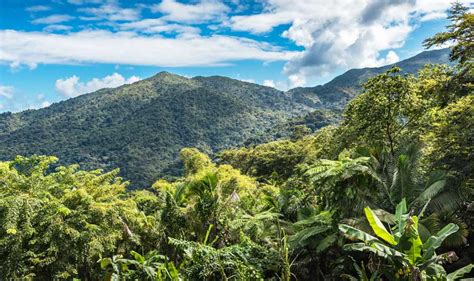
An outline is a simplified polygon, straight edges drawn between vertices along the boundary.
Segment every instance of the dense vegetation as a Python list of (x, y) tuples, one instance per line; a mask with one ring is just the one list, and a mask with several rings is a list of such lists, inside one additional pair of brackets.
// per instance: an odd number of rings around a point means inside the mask
[[(260, 143), (292, 135), (292, 126), (305, 125), (313, 131), (329, 124), (336, 124), (340, 119), (340, 113), (350, 99), (360, 92), (358, 85), (370, 76), (383, 72), (390, 67), (351, 70), (323, 86), (312, 88), (300, 88), (285, 92), (268, 87), (222, 77), (197, 77), (190, 79), (164, 72), (148, 79), (114, 89), (105, 89), (55, 104), (44, 109), (0, 114), (0, 160), (11, 160), (17, 155), (31, 156), (35, 154), (58, 156), (60, 165), (80, 164), (83, 169), (103, 169), (107, 171), (120, 168), (120, 176), (131, 182), (130, 188), (147, 188), (160, 176), (174, 177), (182, 174), (182, 165), (179, 161), (179, 150), (185, 147), (196, 147), (211, 155), (222, 149)], [(448, 62), (449, 50), (443, 49), (423, 53), (413, 58), (398, 63), (407, 73), (414, 73), (426, 63)], [(326, 102), (326, 97), (330, 97), (332, 102)]]
[[(473, 171), (474, 121), (473, 14), (459, 4), (453, 4), (451, 11), (452, 22), (447, 31), (427, 40), (428, 47), (454, 40), (451, 55), (453, 66), (427, 65), (415, 75), (403, 73), (397, 66), (373, 77), (363, 84), (363, 92), (348, 104), (338, 125), (329, 125), (313, 133), (300, 118), (296, 121), (290, 138), (251, 146), (221, 151), (215, 160), (196, 148), (182, 148), (180, 155), (184, 168), (183, 176), (173, 179), (158, 179), (149, 189), (127, 190), (129, 183), (118, 176), (118, 169), (110, 172), (80, 170), (78, 165), (58, 166), (56, 157), (39, 156), (21, 157), (0, 163), (0, 277), (5, 279), (160, 280), (452, 280), (474, 275), (474, 182)], [(319, 119), (317, 113), (305, 120)]]

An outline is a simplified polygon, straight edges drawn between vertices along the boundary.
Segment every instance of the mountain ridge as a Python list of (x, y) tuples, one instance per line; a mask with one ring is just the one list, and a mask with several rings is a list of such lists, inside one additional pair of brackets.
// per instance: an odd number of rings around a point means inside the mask
[[(46, 108), (15, 113), (0, 113), (0, 160), (7, 160), (19, 155), (41, 154), (58, 156), (63, 164), (79, 163), (85, 169), (101, 168), (107, 170), (119, 167), (124, 178), (132, 181), (134, 187), (149, 186), (154, 180), (165, 175), (180, 175), (181, 169), (178, 157), (180, 148), (192, 146), (211, 154), (219, 150), (267, 140), (271, 138), (289, 136), (291, 124), (305, 124), (306, 120), (319, 120), (317, 124), (308, 124), (313, 130), (338, 121), (336, 116), (349, 100), (355, 96), (359, 88), (359, 80), (384, 68), (349, 71), (327, 83), (319, 86), (282, 91), (269, 87), (222, 76), (198, 76), (189, 78), (167, 72), (161, 72), (149, 78), (115, 88), (104, 89), (53, 104)], [(431, 61), (439, 61), (443, 59), (444, 52), (432, 53)], [(316, 118), (304, 118), (316, 110)], [(413, 70), (422, 63), (414, 63), (412, 58)]]
[(424, 51), (414, 56), (398, 62), (384, 66), (376, 67), (356, 68), (348, 70), (325, 84), (312, 87), (299, 87), (288, 90), (288, 93), (299, 102), (305, 104), (318, 108), (322, 107), (343, 109), (349, 100), (353, 98), (361, 89), (360, 84), (370, 77), (383, 72), (394, 66), (400, 67), (404, 73), (415, 74), (424, 64), (433, 63), (452, 64), (449, 59), (450, 48), (443, 49)]

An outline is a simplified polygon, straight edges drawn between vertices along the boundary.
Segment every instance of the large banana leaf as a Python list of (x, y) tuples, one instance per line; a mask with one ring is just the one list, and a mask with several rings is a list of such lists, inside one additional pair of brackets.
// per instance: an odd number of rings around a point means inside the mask
[(410, 248), (407, 253), (408, 257), (409, 260), (412, 265), (416, 264), (416, 263), (421, 257), (422, 246), (422, 242), (418, 232), (418, 218), (415, 216), (412, 217), (413, 223), (413, 232), (410, 237), (409, 240), (410, 244), (411, 244)]
[(369, 207), (365, 207), (364, 210), (366, 216), (369, 223), (376, 235), (385, 241), (392, 245), (397, 245), (397, 243), (392, 235), (388, 232), (383, 224), (379, 219)]
[(355, 239), (360, 240), (366, 243), (375, 242), (381, 242), (377, 238), (365, 232), (351, 226), (343, 224), (339, 224), (339, 229), (344, 235), (350, 239)]
[(406, 260), (406, 255), (396, 250), (378, 242), (375, 242), (368, 245), (364, 243), (355, 243), (347, 244), (343, 246), (343, 249), (349, 251), (359, 251), (363, 252), (364, 251), (371, 252), (382, 258), (399, 258), (403, 261), (404, 260)]
[(406, 200), (404, 197), (399, 204), (397, 204), (396, 208), (395, 217), (398, 223), (398, 236), (396, 232), (396, 235), (394, 235), (398, 238), (400, 238), (402, 231), (406, 223), (406, 221), (408, 217), (407, 210)]
[(473, 269), (474, 269), (474, 264), (470, 264), (457, 270), (447, 275), (447, 279), (448, 281), (452, 281), (457, 280), (462, 277)]
[(426, 260), (430, 259), (434, 254), (436, 249), (441, 246), (442, 242), (450, 235), (456, 232), (459, 228), (456, 224), (450, 223), (444, 227), (434, 236), (432, 236), (424, 243), (423, 248), (424, 253), (422, 257)]

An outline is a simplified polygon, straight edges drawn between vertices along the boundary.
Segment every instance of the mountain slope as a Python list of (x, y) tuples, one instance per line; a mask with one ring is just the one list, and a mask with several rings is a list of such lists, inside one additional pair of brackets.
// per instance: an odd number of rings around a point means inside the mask
[[(219, 76), (187, 78), (163, 72), (145, 80), (113, 89), (104, 89), (61, 102), (39, 110), (0, 114), (0, 160), (7, 160), (19, 155), (43, 154), (59, 156), (62, 164), (79, 163), (85, 169), (101, 168), (107, 170), (121, 168), (121, 175), (132, 182), (134, 187), (146, 187), (162, 175), (177, 175), (182, 170), (177, 156), (181, 148), (190, 146), (197, 147), (208, 153), (235, 146), (263, 141), (273, 137), (286, 136), (293, 125), (306, 124), (314, 130), (324, 125), (337, 121), (340, 109), (360, 91), (358, 84), (369, 77), (386, 70), (387, 66), (380, 68), (371, 68), (351, 70), (324, 85), (311, 88), (299, 88), (284, 92), (272, 88)], [(423, 53), (398, 64), (409, 72), (413, 72), (427, 62), (447, 62), (447, 51), (442, 50)], [(314, 113), (315, 108), (321, 111)]]
[(292, 97), (294, 101), (316, 108), (334, 108), (343, 109), (347, 103), (349, 101), (361, 91), (360, 84), (366, 81), (368, 78), (381, 73), (389, 69), (393, 66), (397, 66), (401, 68), (403, 72), (414, 74), (426, 64), (449, 64), (449, 49), (441, 49), (439, 50), (425, 51), (417, 55), (393, 64), (380, 67), (372, 68), (352, 69), (337, 77), (325, 84), (314, 87), (301, 87), (292, 89), (288, 92)]
[(0, 115), (0, 158), (9, 159), (18, 154), (50, 154), (58, 156), (65, 164), (78, 163), (87, 168), (101, 168), (108, 169), (119, 167), (126, 178), (139, 185), (147, 185), (162, 174), (178, 174), (177, 156), (181, 147), (194, 146), (210, 153), (226, 147), (241, 145), (245, 140), (293, 117), (309, 112), (311, 108), (295, 103), (283, 92), (271, 88), (222, 77), (198, 77), (191, 79), (163, 72), (151, 78), (114, 89), (105, 89), (62, 102), (40, 110), (29, 110), (21, 113)]

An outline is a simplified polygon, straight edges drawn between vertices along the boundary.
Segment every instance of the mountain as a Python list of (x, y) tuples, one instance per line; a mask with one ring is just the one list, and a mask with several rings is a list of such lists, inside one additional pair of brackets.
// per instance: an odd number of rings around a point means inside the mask
[(292, 97), (295, 102), (301, 103), (314, 108), (334, 108), (343, 109), (348, 102), (361, 91), (360, 84), (366, 81), (368, 78), (381, 73), (389, 69), (394, 66), (400, 67), (404, 73), (409, 73), (414, 74), (426, 64), (450, 64), (449, 57), (450, 49), (439, 49), (441, 50), (424, 51), (415, 56), (399, 62), (381, 67), (370, 68), (352, 69), (337, 77), (325, 84), (314, 87), (301, 87), (292, 89), (288, 92)]
[[(7, 160), (19, 155), (41, 154), (58, 156), (63, 164), (79, 163), (85, 169), (101, 168), (107, 170), (118, 167), (123, 177), (132, 182), (134, 188), (148, 186), (159, 177), (166, 175), (178, 175), (182, 169), (177, 156), (182, 147), (197, 147), (208, 153), (231, 147), (242, 145), (253, 139), (266, 140), (260, 136), (285, 136), (285, 132), (291, 125), (308, 124), (313, 130), (336, 121), (341, 108), (358, 93), (360, 82), (391, 67), (353, 69), (324, 85), (311, 88), (298, 88), (285, 92), (268, 87), (219, 76), (188, 78), (164, 72), (147, 79), (113, 89), (104, 89), (54, 104), (42, 109), (0, 114), (0, 160)], [(424, 64), (430, 62), (447, 62), (447, 50), (422, 53), (398, 64), (409, 72), (413, 72)]]
[(207, 152), (212, 152), (231, 146), (241, 145), (249, 138), (290, 119), (312, 110), (311, 108), (294, 102), (283, 92), (272, 88), (223, 77), (197, 77), (190, 79), (164, 72), (153, 77), (114, 89), (104, 89), (61, 102), (39, 110), (29, 110), (16, 114), (7, 113), (0, 115), (0, 158), (9, 160), (16, 155), (45, 154), (58, 156), (65, 164), (78, 163), (85, 168), (100, 168), (108, 170), (119, 166), (124, 177), (141, 186), (146, 186), (159, 176), (166, 174), (176, 175), (179, 171), (178, 155), (180, 148), (190, 146), (197, 147)]

